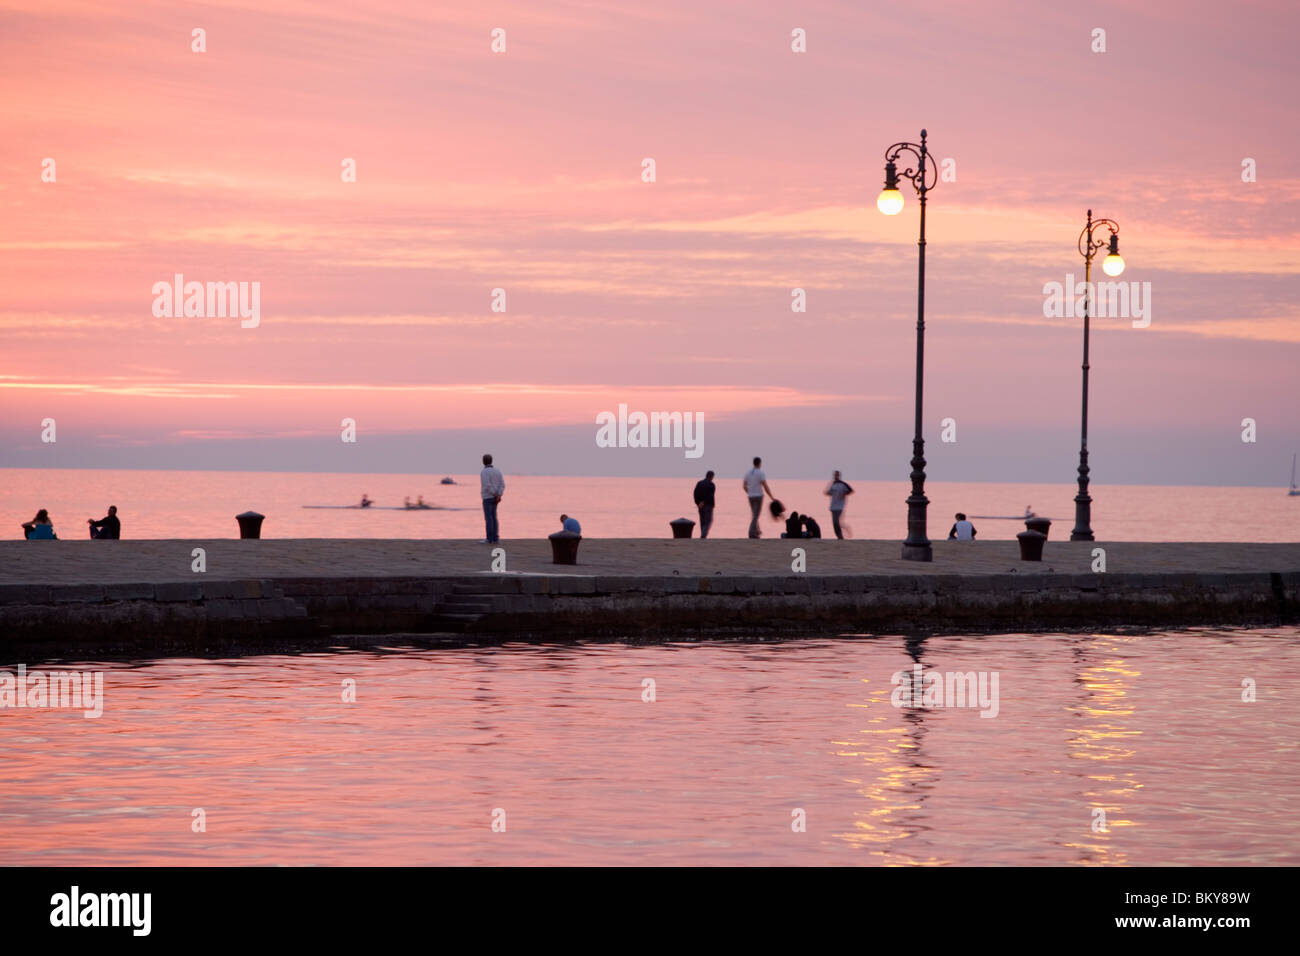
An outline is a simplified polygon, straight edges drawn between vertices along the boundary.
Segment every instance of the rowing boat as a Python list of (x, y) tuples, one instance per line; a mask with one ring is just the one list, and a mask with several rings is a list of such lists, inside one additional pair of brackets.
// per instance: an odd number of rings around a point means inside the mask
[(308, 509), (355, 510), (383, 510), (406, 511), (437, 510), (465, 510), (465, 509), (434, 505), (386, 506), (369, 505), (363, 509), (361, 505), (303, 505), (302, 507)]

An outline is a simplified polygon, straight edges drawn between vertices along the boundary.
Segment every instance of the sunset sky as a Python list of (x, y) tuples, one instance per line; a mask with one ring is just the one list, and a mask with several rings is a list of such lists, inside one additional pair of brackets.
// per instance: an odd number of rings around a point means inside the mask
[[(885, 147), (927, 131), (935, 158), (955, 160), (956, 181), (938, 183), (928, 203), (926, 437), (935, 480), (1072, 480), (1078, 444), (1081, 321), (1043, 317), (1043, 284), (1083, 274), (1076, 243), (1087, 209), (1120, 222), (1126, 281), (1151, 284), (1151, 327), (1111, 318), (1094, 322), (1090, 443), (1097, 482), (1284, 484), (1300, 440), (1300, 129), (1295, 102), (1300, 7), (1288, 2), (999, 3), (546, 2), (83, 2), (0, 2), (0, 465), (472, 472), (480, 451), (494, 450), (510, 472), (673, 475), (714, 467), (730, 475), (761, 453), (775, 476), (813, 477), (839, 466), (865, 478), (905, 478), (911, 437), (917, 244), (916, 194), (896, 218), (876, 211)], [(704, 413), (705, 457), (687, 462), (679, 451), (596, 448), (595, 415), (619, 407)], [(180, 273), (189, 281), (260, 282), (262, 319), (154, 317), (152, 285)], [(342, 418), (358, 421), (358, 443), (339, 441)], [(940, 421), (956, 419), (957, 443), (939, 443)], [(41, 443), (42, 419), (57, 420), (57, 443)], [(1245, 417), (1257, 420), (1258, 442), (1240, 441)], [(791, 312), (793, 288), (806, 289), (807, 312)], [(807, 53), (791, 52), (793, 29), (806, 30)], [(506, 289), (506, 312), (491, 311), (492, 289)], [(206, 30), (206, 53), (191, 52), (193, 29)], [(506, 52), (492, 52), (492, 29), (505, 29)], [(641, 181), (645, 157), (656, 160), (656, 182)], [(1242, 182), (1244, 159), (1254, 159), (1258, 182)], [(1093, 28), (1105, 29), (1106, 52), (1093, 52)], [(55, 160), (56, 182), (42, 182), (44, 159)], [(346, 158), (356, 160), (356, 183), (340, 176)]]

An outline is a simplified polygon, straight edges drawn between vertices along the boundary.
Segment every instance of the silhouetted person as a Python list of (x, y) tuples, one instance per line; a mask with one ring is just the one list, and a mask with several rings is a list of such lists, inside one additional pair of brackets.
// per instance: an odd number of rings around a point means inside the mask
[(97, 521), (93, 519), (88, 519), (89, 529), (89, 535), (91, 539), (120, 539), (120, 522), (117, 516), (117, 506), (110, 506), (105, 517)]
[(948, 540), (963, 540), (972, 541), (975, 539), (977, 532), (973, 524), (969, 521), (964, 513), (955, 513), (956, 522), (949, 531)]
[(41, 508), (31, 522), (21, 523), (26, 540), (57, 540), (47, 509)]
[(806, 514), (802, 516), (804, 528), (804, 537), (809, 538), (816, 538), (820, 539), (822, 537), (819, 524), (810, 516)]
[(804, 537), (803, 530), (803, 520), (798, 512), (792, 511), (787, 518), (785, 522), (786, 531), (780, 536), (783, 538), (800, 538)]
[(749, 538), (758, 538), (762, 536), (757, 522), (760, 515), (765, 494), (775, 498), (767, 484), (765, 474), (761, 469), (761, 458), (756, 456), (753, 460), (753, 467), (746, 474), (743, 479), (743, 486), (747, 495), (752, 515), (748, 533)]
[(847, 483), (842, 480), (840, 471), (836, 470), (833, 474), (832, 482), (826, 487), (825, 494), (831, 498), (830, 507), (833, 529), (837, 538), (843, 540), (844, 536), (841, 525), (841, 518), (847, 496), (853, 494), (854, 490)]
[(499, 528), (497, 516), (497, 509), (504, 492), (505, 485), (502, 473), (493, 466), (493, 456), (485, 453), (482, 457), (483, 468), (481, 472), (481, 494), (485, 519), (485, 539), (479, 543), (497, 543), (499, 539)]
[(694, 489), (694, 501), (698, 509), (700, 522), (701, 538), (707, 538), (712, 522), (715, 503), (716, 484), (713, 482), (714, 472), (709, 470), (704, 478), (697, 483)]

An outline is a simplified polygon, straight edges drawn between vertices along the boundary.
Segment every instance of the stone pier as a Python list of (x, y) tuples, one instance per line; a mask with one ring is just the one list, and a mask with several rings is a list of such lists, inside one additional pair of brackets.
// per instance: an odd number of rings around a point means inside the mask
[[(291, 540), (0, 541), (0, 658), (65, 657), (92, 654), (236, 653), (364, 643), (379, 635), (421, 635), (431, 641), (646, 639), (943, 632), (971, 633), (1141, 627), (1232, 626), (1294, 623), (1300, 606), (1300, 544), (1049, 542), (1042, 562), (1021, 562), (1015, 542), (935, 542), (933, 563), (903, 562), (898, 541), (597, 539), (582, 541), (577, 566), (554, 566), (547, 541), (504, 541), (494, 547), (460, 540), (295, 539)], [(204, 572), (193, 571), (195, 548), (203, 549)], [(1104, 551), (1105, 571), (1098, 568), (1097, 548)]]

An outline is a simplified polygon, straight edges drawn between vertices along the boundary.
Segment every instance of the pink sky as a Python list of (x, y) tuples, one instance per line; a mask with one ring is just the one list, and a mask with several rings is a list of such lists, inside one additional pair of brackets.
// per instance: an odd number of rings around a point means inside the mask
[[(61, 464), (129, 465), (140, 450), (210, 443), (238, 467), (256, 466), (245, 439), (281, 438), (287, 468), (295, 441), (337, 437), (341, 417), (355, 417), (367, 438), (474, 428), (488, 445), (507, 430), (568, 429), (530, 449), (520, 469), (555, 473), (591, 450), (595, 413), (618, 406), (703, 411), (728, 454), (775, 427), (829, 444), (875, 434), (904, 440), (870, 453), (907, 467), (916, 283), (916, 197), (893, 219), (875, 211), (885, 147), (928, 128), (935, 157), (956, 160), (957, 180), (936, 187), (929, 208), (926, 428), (933, 449), (942, 417), (958, 419), (960, 441), (989, 468), (1027, 435), (1053, 436), (1051, 472), (1070, 480), (1078, 414), (1079, 321), (1043, 318), (1043, 283), (1083, 273), (1074, 245), (1087, 207), (1120, 221), (1127, 280), (1152, 283), (1153, 323), (1144, 330), (1117, 319), (1094, 325), (1092, 447), (1124, 434), (1129, 480), (1170, 478), (1133, 460), (1132, 449), (1178, 444), (1183, 470), (1211, 445), (1193, 482), (1274, 482), (1300, 438), (1295, 416), (1300, 348), (1300, 170), (1294, 44), (1300, 12), (1292, 3), (1041, 4), (936, 2), (905, 8), (847, 3), (474, 3), (459, 11), (424, 3), (85, 3), (0, 3), (0, 209), (0, 466), (41, 464), (40, 419), (59, 421)], [(260, 281), (261, 326), (220, 318), (154, 318), (151, 286), (179, 272), (196, 281)], [(1246, 416), (1260, 422), (1257, 447), (1235, 440)], [(808, 312), (790, 312), (791, 288), (807, 290)], [(807, 54), (790, 52), (793, 28), (807, 30)], [(190, 52), (192, 28), (206, 29), (207, 53)], [(642, 157), (656, 159), (657, 182), (640, 182)], [(1241, 182), (1243, 158), (1257, 160), (1258, 183)], [(492, 28), (506, 29), (507, 52), (490, 52)], [(1107, 53), (1090, 51), (1093, 27), (1106, 29)], [(356, 158), (357, 183), (340, 181), (343, 158)], [(507, 289), (507, 313), (489, 310), (495, 287)], [(43, 158), (56, 160), (57, 183), (41, 182)]]

